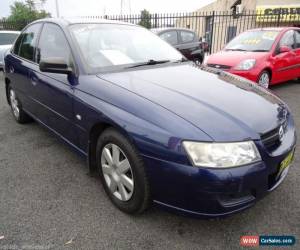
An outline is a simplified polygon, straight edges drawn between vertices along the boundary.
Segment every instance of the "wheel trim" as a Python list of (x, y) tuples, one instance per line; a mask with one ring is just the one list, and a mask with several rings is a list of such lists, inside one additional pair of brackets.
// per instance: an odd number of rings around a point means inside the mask
[(270, 80), (268, 73), (264, 72), (260, 77), (259, 81), (259, 85), (264, 86), (262, 87), (268, 88)]
[(17, 119), (19, 116), (20, 111), (18, 105), (18, 101), (16, 97), (16, 95), (14, 91), (14, 90), (11, 89), (10, 92), (10, 99), (11, 105), (13, 112), (14, 115)]
[(117, 145), (110, 143), (105, 146), (102, 150), (101, 157), (101, 164), (103, 176), (109, 190), (116, 198), (122, 201), (128, 201), (132, 196), (134, 189), (134, 180), (132, 170), (129, 162), (127, 157), (121, 149)]

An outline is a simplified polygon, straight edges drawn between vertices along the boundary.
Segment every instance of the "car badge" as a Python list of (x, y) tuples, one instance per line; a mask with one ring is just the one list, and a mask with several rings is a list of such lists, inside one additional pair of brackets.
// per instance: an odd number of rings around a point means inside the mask
[(284, 135), (284, 131), (283, 126), (280, 126), (279, 130), (278, 134), (279, 132), (279, 140), (282, 141)]

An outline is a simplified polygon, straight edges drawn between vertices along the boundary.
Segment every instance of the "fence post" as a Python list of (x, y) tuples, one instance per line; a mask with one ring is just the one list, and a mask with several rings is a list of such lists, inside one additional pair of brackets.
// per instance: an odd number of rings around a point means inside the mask
[(277, 22), (277, 26), (278, 28), (280, 24), (281, 14), (282, 9), (280, 7), (278, 14)]
[(211, 43), (209, 47), (209, 52), (211, 55), (212, 51), (213, 42), (214, 30), (214, 23), (215, 15), (215, 11), (213, 11), (212, 16), (212, 21), (211, 19), (212, 24), (210, 25), (212, 25), (211, 30), (210, 39), (210, 43)]

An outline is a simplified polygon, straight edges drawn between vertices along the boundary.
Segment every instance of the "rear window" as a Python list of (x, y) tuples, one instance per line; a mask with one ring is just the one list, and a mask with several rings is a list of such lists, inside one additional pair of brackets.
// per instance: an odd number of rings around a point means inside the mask
[(9, 33), (0, 33), (0, 45), (8, 45), (13, 44), (18, 35), (19, 34)]

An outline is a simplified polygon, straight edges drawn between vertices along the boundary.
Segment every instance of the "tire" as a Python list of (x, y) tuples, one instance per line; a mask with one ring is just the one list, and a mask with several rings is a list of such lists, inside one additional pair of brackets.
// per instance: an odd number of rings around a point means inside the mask
[[(143, 161), (132, 143), (130, 143), (128, 139), (116, 130), (112, 128), (107, 128), (100, 136), (97, 143), (96, 154), (97, 167), (105, 191), (114, 205), (123, 212), (130, 214), (138, 214), (147, 209), (150, 203), (150, 192), (149, 183), (147, 178)], [(112, 162), (107, 161), (108, 157)], [(127, 164), (126, 159), (128, 160), (129, 168)], [(110, 153), (110, 158), (106, 155)], [(118, 147), (119, 155), (117, 152)]]
[(12, 86), (8, 86), (8, 94), (9, 102), (13, 116), (18, 123), (23, 124), (27, 123), (32, 121), (32, 118), (27, 114), (25, 112), (22, 108), (22, 105), (16, 94), (16, 92), (10, 87)]
[(201, 65), (203, 61), (203, 57), (201, 56), (197, 56), (199, 57), (195, 57), (193, 61), (194, 61), (195, 64), (200, 65)]
[(265, 70), (260, 73), (257, 83), (259, 83), (257, 84), (265, 88), (269, 88), (270, 83), (271, 79), (270, 73), (266, 70)]

